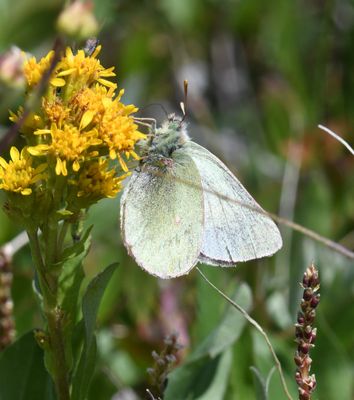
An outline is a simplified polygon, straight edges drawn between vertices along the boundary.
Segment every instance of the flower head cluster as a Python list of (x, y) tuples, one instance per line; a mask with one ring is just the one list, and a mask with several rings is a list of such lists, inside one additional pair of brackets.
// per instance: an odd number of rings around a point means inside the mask
[(20, 153), (16, 147), (12, 147), (10, 151), (11, 160), (8, 163), (4, 158), (0, 157), (0, 188), (6, 191), (18, 193), (25, 195), (30, 195), (32, 192), (31, 186), (38, 181), (45, 178), (44, 170), (46, 169), (46, 164), (41, 164), (35, 168), (32, 165), (33, 161), (28, 152), (25, 146)]
[[(121, 101), (124, 90), (117, 91), (117, 85), (108, 79), (116, 76), (112, 68), (105, 68), (97, 57), (101, 48), (97, 46), (90, 55), (83, 50), (73, 52), (69, 47), (53, 69), (54, 54), (53, 50), (38, 61), (33, 57), (25, 61), (24, 70), (28, 96), (36, 96), (36, 88), (43, 79), (43, 75), (53, 68), (46, 91), (40, 102), (40, 109), (31, 111), (20, 128), (27, 143), (22, 150), (11, 148), (11, 161), (0, 158), (0, 189), (25, 196), (35, 195), (37, 191), (43, 192), (53, 190), (59, 181), (65, 181), (68, 197), (62, 201), (70, 211), (70, 204), (79, 199), (81, 207), (86, 207), (103, 197), (114, 197), (121, 188), (121, 182), (127, 175), (128, 170), (127, 161), (131, 158), (138, 159), (135, 149), (136, 143), (145, 137), (138, 129), (132, 115), (138, 110), (134, 105), (125, 105)], [(10, 119), (15, 122), (24, 114), (21, 107), (17, 113), (11, 113)]]

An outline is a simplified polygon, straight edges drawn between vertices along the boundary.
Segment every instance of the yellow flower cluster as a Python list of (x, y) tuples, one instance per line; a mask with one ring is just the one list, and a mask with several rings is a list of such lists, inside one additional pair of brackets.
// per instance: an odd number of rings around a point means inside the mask
[(32, 159), (27, 151), (26, 147), (22, 149), (21, 154), (16, 147), (12, 147), (10, 151), (11, 160), (7, 162), (0, 156), (0, 188), (11, 192), (20, 193), (23, 195), (30, 195), (32, 192), (31, 185), (40, 180), (46, 178), (44, 171), (46, 168), (46, 164), (40, 164), (37, 168), (33, 168), (32, 163)]
[[(124, 91), (120, 90), (116, 95), (117, 85), (107, 79), (116, 76), (112, 68), (103, 68), (97, 56), (102, 47), (98, 46), (90, 56), (82, 49), (74, 53), (69, 47), (55, 67), (49, 80), (48, 87), (41, 101), (41, 108), (33, 112), (27, 117), (21, 129), (28, 145), (20, 152), (14, 146), (11, 150), (11, 161), (7, 162), (0, 157), (0, 189), (25, 195), (30, 195), (39, 187), (42, 193), (50, 185), (55, 186), (55, 181), (60, 179), (65, 180), (72, 198), (76, 197), (82, 199), (87, 198), (89, 203), (104, 197), (114, 197), (121, 188), (121, 182), (127, 175), (128, 170), (127, 161), (131, 157), (139, 159), (134, 149), (138, 141), (146, 137), (140, 132), (132, 116), (138, 109), (133, 105), (125, 105), (120, 101)], [(33, 57), (25, 62), (24, 71), (29, 97), (52, 64), (54, 52), (50, 51), (45, 57), (38, 61)], [(15, 121), (24, 113), (21, 107), (17, 114), (11, 113), (10, 120)]]

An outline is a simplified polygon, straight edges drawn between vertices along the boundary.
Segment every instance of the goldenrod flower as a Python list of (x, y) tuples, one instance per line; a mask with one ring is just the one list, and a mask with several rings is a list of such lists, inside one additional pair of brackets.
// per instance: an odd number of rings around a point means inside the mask
[(111, 198), (115, 197), (122, 187), (121, 182), (125, 179), (127, 175), (116, 177), (116, 173), (114, 169), (108, 169), (108, 160), (100, 159), (97, 161), (84, 166), (80, 174), (78, 180), (75, 184), (78, 188), (77, 197), (88, 197), (92, 199)]
[(27, 151), (26, 147), (22, 149), (21, 154), (17, 148), (13, 146), (10, 151), (11, 160), (8, 162), (0, 156), (0, 189), (11, 192), (20, 193), (23, 195), (30, 195), (32, 192), (32, 185), (40, 180), (45, 178), (43, 171), (47, 168), (47, 164), (41, 164), (36, 168), (32, 167), (32, 158)]
[(125, 90), (120, 91), (118, 96), (113, 99), (113, 90), (97, 85), (93, 88), (87, 88), (79, 92), (77, 96), (72, 101), (74, 110), (85, 110), (80, 119), (80, 126), (82, 130), (91, 123), (97, 125), (98, 136), (102, 139), (103, 143), (108, 149), (108, 154), (111, 159), (118, 159), (123, 170), (127, 173), (128, 167), (120, 154), (125, 154), (128, 159), (131, 154), (137, 161), (139, 158), (133, 149), (137, 141), (145, 138), (145, 135), (138, 131), (138, 128), (130, 114), (137, 112), (137, 108), (133, 105), (124, 105), (119, 101)]
[[(38, 84), (42, 78), (44, 73), (49, 69), (53, 59), (54, 55), (54, 51), (52, 50), (43, 58), (38, 62), (35, 57), (32, 57), (24, 63), (24, 74), (27, 81), (29, 87), (32, 87)], [(53, 77), (50, 79), (50, 83), (54, 86), (59, 87), (65, 85), (65, 80), (57, 77)]]
[(74, 79), (78, 85), (79, 81), (83, 85), (90, 85), (96, 82), (108, 87), (116, 88), (116, 84), (107, 80), (106, 78), (115, 76), (114, 67), (106, 69), (102, 66), (100, 62), (96, 57), (101, 50), (101, 46), (97, 46), (97, 47), (91, 56), (86, 56), (84, 50), (79, 50), (75, 55), (69, 47), (66, 50), (65, 56), (59, 64), (60, 71), (57, 76), (62, 77), (70, 76), (72, 82)]
[(56, 161), (55, 173), (58, 175), (68, 176), (68, 168), (67, 163), (70, 163), (74, 172), (77, 172), (80, 168), (80, 162), (84, 161), (86, 157), (93, 157), (98, 155), (98, 152), (89, 148), (101, 144), (101, 140), (97, 138), (97, 134), (95, 130), (87, 132), (80, 131), (75, 125), (66, 124), (61, 128), (57, 127), (56, 123), (52, 123), (51, 129), (41, 129), (33, 133), (36, 135), (51, 135), (51, 142), (47, 144), (38, 144), (37, 146), (29, 147), (28, 152), (34, 156), (39, 156), (48, 155), (57, 160)]
[(139, 140), (145, 138), (145, 135), (141, 133), (137, 130), (137, 126), (132, 118), (127, 116), (119, 116), (113, 117), (109, 115), (105, 115), (101, 124), (100, 125), (99, 135), (100, 137), (108, 148), (110, 159), (118, 159), (123, 170), (123, 171), (127, 172), (128, 168), (121, 156), (121, 154), (125, 154), (128, 159), (131, 154), (137, 161), (140, 157), (135, 153), (134, 148), (135, 143)]
[(45, 98), (44, 98), (42, 103), (42, 107), (45, 114), (45, 115), (50, 122), (51, 123), (55, 123), (58, 127), (62, 126), (62, 123), (69, 118), (70, 114), (70, 108), (66, 107), (62, 100), (59, 98), (55, 98), (55, 100), (51, 101), (50, 101)]
[(114, 94), (114, 88), (107, 88), (101, 85), (97, 84), (91, 88), (85, 88), (79, 91), (76, 95), (71, 98), (70, 104), (71, 108), (80, 124), (86, 126), (92, 122), (96, 124), (100, 122), (106, 110), (108, 102), (110, 104), (112, 98)]
[[(99, 192), (105, 197), (111, 197), (120, 190), (119, 182), (127, 175), (119, 178), (114, 170), (107, 170), (109, 160), (118, 160), (123, 171), (128, 172), (127, 160), (132, 157), (138, 161), (139, 157), (134, 149), (137, 142), (146, 136), (139, 131), (132, 115), (138, 110), (134, 105), (125, 105), (120, 101), (124, 93), (123, 89), (116, 93), (117, 85), (106, 79), (115, 76), (112, 68), (103, 67), (97, 57), (102, 46), (98, 46), (90, 55), (81, 50), (75, 53), (68, 47), (52, 73), (49, 90), (43, 96), (40, 108), (27, 117), (21, 128), (28, 145), (27, 152), (33, 157), (45, 157), (50, 175), (67, 176), (69, 182), (80, 182), (79, 192), (81, 197), (89, 190), (94, 190), (95, 196)], [(44, 74), (50, 67), (54, 54), (52, 50), (43, 58), (37, 62), (35, 58), (28, 59), (24, 68), (29, 91), (40, 82)], [(15, 122), (24, 113), (21, 107), (17, 114), (11, 113), (10, 119)], [(89, 185), (83, 177), (86, 172), (95, 177)], [(99, 175), (98, 167), (104, 168)]]

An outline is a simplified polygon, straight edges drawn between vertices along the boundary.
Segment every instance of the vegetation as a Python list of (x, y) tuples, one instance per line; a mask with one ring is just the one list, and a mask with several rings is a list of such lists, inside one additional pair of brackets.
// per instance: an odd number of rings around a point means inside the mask
[[(161, 0), (157, 2), (97, 0), (93, 3), (98, 26), (89, 17), (84, 24), (94, 31), (99, 26), (97, 36), (102, 47), (99, 57), (105, 75), (115, 66), (117, 87), (125, 89), (121, 107), (132, 104), (140, 109), (134, 116), (155, 118), (159, 125), (170, 112), (180, 113), (179, 103), (183, 98), (183, 79), (189, 80), (186, 120), (192, 137), (224, 161), (265, 209), (287, 220), (293, 221), (347, 248), (349, 257), (330, 246), (284, 224), (280, 224), (284, 246), (274, 257), (240, 264), (235, 268), (221, 269), (200, 265), (201, 272), (231, 299), (244, 308), (261, 326), (268, 336), (279, 359), (292, 398), (297, 399), (299, 379), (295, 380), (295, 325), (303, 290), (299, 284), (307, 267), (314, 263), (318, 268), (321, 280), (321, 302), (316, 310), (317, 344), (311, 351), (311, 372), (316, 374), (317, 387), (311, 399), (348, 400), (353, 398), (354, 320), (354, 267), (352, 250), (354, 246), (354, 157), (343, 145), (317, 127), (322, 123), (353, 145), (354, 105), (354, 7), (349, 0), (323, 2), (240, 0)], [(87, 200), (91, 206), (83, 227), (75, 220), (75, 233), (79, 232), (82, 255), (89, 250), (80, 282), (81, 288), (71, 293), (81, 305), (75, 311), (77, 320), (92, 321), (84, 325), (70, 326), (74, 349), (81, 349), (86, 364), (80, 366), (73, 399), (83, 399), (88, 389), (88, 399), (147, 399), (164, 395), (165, 400), (208, 399), (286, 399), (279, 374), (273, 370), (275, 362), (263, 336), (194, 270), (187, 276), (163, 282), (141, 270), (124, 249), (119, 228), (119, 197), (111, 198), (120, 188), (120, 178), (97, 197)], [(0, 262), (0, 316), (1, 320), (0, 357), (0, 397), (8, 400), (29, 399), (55, 399), (53, 386), (43, 363), (43, 353), (50, 354), (37, 292), (44, 287), (39, 278), (33, 283), (35, 262), (28, 247), (21, 242), (10, 265), (7, 259)], [(41, 59), (53, 48), (58, 49), (56, 22), (64, 5), (61, 1), (2, 0), (0, 17), (0, 50), (4, 54), (13, 44)], [(9, 118), (8, 110), (15, 112), (24, 104), (33, 111), (39, 108), (41, 91), (30, 97), (19, 74), (12, 74), (0, 58), (0, 79), (1, 156), (9, 161), (9, 146), (25, 147), (23, 136), (11, 134), (12, 144), (3, 141), (17, 117)], [(24, 225), (9, 219), (7, 209), (0, 212), (0, 240), (4, 245), (23, 231)], [(85, 30), (79, 29), (60, 39), (60, 49), (70, 46), (74, 52), (84, 47)], [(97, 313), (97, 353), (90, 387), (84, 372), (90, 365), (94, 335), (92, 317)], [(65, 164), (60, 156), (51, 170), (54, 175), (65, 177)], [(121, 178), (125, 176), (125, 161), (117, 151), (114, 158), (107, 143), (105, 157), (120, 159)], [(32, 157), (47, 155), (50, 149), (29, 144), (32, 148)], [(92, 123), (92, 115), (71, 116), (79, 124)], [(59, 261), (66, 262), (79, 248), (74, 246)], [(68, 210), (73, 214), (86, 206), (72, 203)], [(31, 205), (40, 217), (44, 202)], [(36, 165), (35, 175), (45, 174), (45, 169)], [(23, 157), (13, 149), (10, 157), (17, 160)], [(43, 238), (50, 244), (52, 232), (46, 231)], [(2, 189), (0, 195), (2, 205), (7, 197)], [(128, 118), (136, 109), (128, 108), (125, 113)], [(31, 236), (32, 248), (39, 237)], [(53, 263), (53, 253), (48, 252), (48, 260)], [(88, 231), (92, 225), (90, 250)], [(77, 345), (84, 336), (87, 344)], [(64, 300), (69, 309), (72, 298)], [(55, 231), (63, 227), (56, 221)], [(78, 360), (77, 353), (67, 357)], [(60, 217), (68, 218), (67, 209)], [(46, 357), (47, 368), (53, 372)], [(120, 266), (104, 268), (115, 263)]]

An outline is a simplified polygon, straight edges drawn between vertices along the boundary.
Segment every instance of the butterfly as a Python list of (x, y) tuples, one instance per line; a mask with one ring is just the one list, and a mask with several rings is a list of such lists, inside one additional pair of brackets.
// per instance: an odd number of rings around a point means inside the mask
[(140, 165), (136, 168), (124, 190), (121, 201), (121, 230), (124, 243), (129, 253), (144, 270), (160, 278), (173, 278), (186, 274), (199, 262), (211, 265), (224, 267), (233, 266), (237, 263), (272, 255), (282, 247), (282, 239), (277, 226), (267, 214), (257, 203), (228, 168), (214, 155), (205, 148), (192, 141), (187, 132), (186, 122), (172, 113), (159, 128), (155, 129), (150, 139), (144, 144)]

